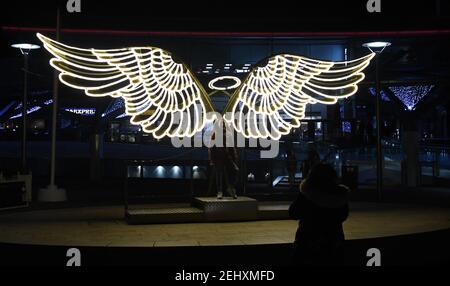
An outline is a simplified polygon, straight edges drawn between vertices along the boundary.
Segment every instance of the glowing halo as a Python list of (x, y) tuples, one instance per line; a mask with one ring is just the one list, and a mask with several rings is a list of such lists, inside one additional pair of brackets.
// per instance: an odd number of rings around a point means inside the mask
[[(234, 89), (240, 86), (241, 85), (241, 81), (238, 77), (232, 76), (221, 76), (213, 79), (208, 83), (208, 87), (212, 90), (229, 90)], [(232, 85), (224, 87), (220, 87), (215, 85), (218, 81), (222, 81), (220, 80), (232, 80), (236, 82)]]

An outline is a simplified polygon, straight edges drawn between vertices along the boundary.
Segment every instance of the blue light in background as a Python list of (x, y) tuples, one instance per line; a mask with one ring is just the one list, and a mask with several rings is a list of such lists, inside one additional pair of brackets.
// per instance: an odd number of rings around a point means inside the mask
[(13, 101), (7, 105), (2, 109), (0, 111), (0, 116), (3, 116), (15, 103), (15, 101)]
[[(387, 95), (384, 90), (381, 90), (380, 92), (382, 101), (384, 101), (389, 102), (390, 100), (388, 96)], [(376, 94), (376, 89), (374, 87), (371, 87), (370, 86), (369, 91), (374, 97)]]
[(351, 133), (351, 123), (348, 121), (343, 121), (342, 124), (342, 131), (345, 133)]
[[(34, 106), (27, 110), (27, 114), (30, 114), (41, 109), (41, 107), (39, 106)], [(13, 116), (12, 116), (8, 119), (14, 119), (18, 118), (22, 116), (22, 113), (18, 113), (20, 114), (17, 114)]]
[(102, 113), (102, 117), (104, 117), (110, 114), (111, 113), (123, 108), (124, 108), (125, 104), (123, 99), (121, 98), (117, 98), (108, 106), (104, 113)]
[(96, 109), (94, 108), (65, 108), (64, 110), (68, 112), (70, 112), (78, 115), (85, 116), (94, 116), (96, 112)]
[(417, 85), (413, 86), (394, 86), (388, 87), (394, 94), (405, 106), (407, 110), (414, 110), (419, 101), (423, 98), (430, 92), (434, 85)]
[(119, 119), (129, 116), (129, 115), (124, 112), (124, 113), (121, 114), (115, 117), (115, 119)]
[(21, 108), (22, 108), (22, 102), (21, 102), (16, 106), (15, 110), (17, 110)]

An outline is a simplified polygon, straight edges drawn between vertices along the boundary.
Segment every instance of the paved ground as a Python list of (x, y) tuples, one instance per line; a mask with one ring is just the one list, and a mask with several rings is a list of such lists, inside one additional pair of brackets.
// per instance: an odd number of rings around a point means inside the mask
[[(0, 215), (0, 243), (83, 246), (138, 246), (151, 247), (174, 246), (248, 245), (289, 243), (293, 240), (297, 222), (289, 220), (241, 222), (235, 223), (207, 223), (185, 224), (145, 225), (127, 225), (123, 219), (123, 208), (119, 206), (108, 206), (104, 207), (94, 207), (72, 208), (11, 213)], [(344, 226), (347, 239), (356, 239), (380, 237), (424, 232), (442, 229), (450, 228), (450, 209), (446, 208), (393, 204), (359, 203), (353, 203), (350, 217)]]

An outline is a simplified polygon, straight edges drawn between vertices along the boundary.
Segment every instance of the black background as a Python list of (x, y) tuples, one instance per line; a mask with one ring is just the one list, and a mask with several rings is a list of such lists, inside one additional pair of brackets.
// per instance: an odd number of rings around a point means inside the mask
[(172, 0), (148, 1), (129, 0), (125, 1), (81, 0), (81, 13), (68, 13), (65, 8), (67, 1), (10, 1), (2, 1), (2, 26), (55, 27), (56, 6), (61, 6), (63, 13), (63, 27), (98, 29), (121, 29), (163, 31), (301, 31), (362, 31), (391, 30), (442, 29), (450, 28), (450, 1), (438, 0), (396, 1), (381, 0), (382, 13), (369, 13), (366, 9), (367, 0), (351, 1), (325, 1), (321, 0), (307, 1), (298, 0), (294, 1), (238, 1), (234, 0), (224, 1), (176, 1)]

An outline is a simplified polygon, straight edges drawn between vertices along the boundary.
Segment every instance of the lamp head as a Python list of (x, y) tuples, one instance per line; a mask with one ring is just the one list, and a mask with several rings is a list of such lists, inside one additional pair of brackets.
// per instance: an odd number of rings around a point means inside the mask
[(391, 43), (390, 42), (382, 41), (375, 41), (371, 42), (363, 43), (362, 46), (367, 48), (372, 52), (378, 53), (382, 53), (385, 48), (391, 45)]
[(14, 44), (10, 46), (17, 49), (20, 49), (21, 53), (27, 55), (28, 55), (31, 50), (38, 49), (41, 47), (38, 45), (26, 43), (16, 43), (18, 44)]

